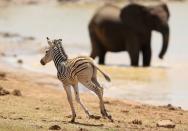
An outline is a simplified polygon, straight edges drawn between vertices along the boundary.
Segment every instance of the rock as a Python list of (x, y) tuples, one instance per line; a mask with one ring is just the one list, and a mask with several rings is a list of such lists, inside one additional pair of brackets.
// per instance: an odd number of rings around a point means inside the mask
[(18, 58), (17, 63), (22, 64), (23, 64), (23, 60), (19, 59)]
[(4, 87), (0, 87), (0, 96), (2, 96), (10, 94), (10, 92), (4, 89), (2, 88)]
[(87, 129), (83, 128), (79, 128), (79, 131), (90, 131)]
[(157, 127), (171, 128), (175, 128), (175, 126), (176, 126), (174, 122), (171, 121), (173, 120), (162, 120), (158, 121), (156, 125), (157, 125)]
[(54, 125), (50, 127), (49, 126), (49, 130), (61, 130), (61, 127), (58, 125)]
[(176, 107), (175, 107), (170, 104), (168, 104), (167, 107), (169, 110), (176, 110)]
[(15, 96), (22, 96), (22, 94), (20, 90), (16, 89), (12, 91), (12, 94)]
[(142, 120), (141, 120), (136, 119), (132, 121), (132, 124), (142, 125)]
[(6, 73), (2, 72), (0, 72), (0, 78), (5, 78), (6, 77)]

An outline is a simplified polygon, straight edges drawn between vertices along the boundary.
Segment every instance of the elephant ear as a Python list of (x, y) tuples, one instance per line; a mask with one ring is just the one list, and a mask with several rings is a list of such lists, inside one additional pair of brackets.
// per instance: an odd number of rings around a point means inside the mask
[(141, 32), (146, 31), (147, 27), (147, 21), (145, 21), (149, 18), (147, 18), (149, 14), (147, 8), (141, 5), (135, 4), (131, 4), (123, 8), (122, 9), (120, 15), (120, 17), (124, 24), (128, 26), (132, 29), (138, 32)]

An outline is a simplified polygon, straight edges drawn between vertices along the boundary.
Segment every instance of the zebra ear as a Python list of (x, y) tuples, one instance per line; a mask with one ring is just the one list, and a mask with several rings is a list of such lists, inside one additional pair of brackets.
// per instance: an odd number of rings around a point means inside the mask
[(47, 41), (50, 47), (51, 46), (53, 45), (49, 38), (47, 36)]

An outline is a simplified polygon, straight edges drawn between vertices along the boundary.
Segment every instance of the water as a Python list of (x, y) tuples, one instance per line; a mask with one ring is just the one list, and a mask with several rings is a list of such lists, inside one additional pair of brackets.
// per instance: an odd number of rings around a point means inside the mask
[[(112, 66), (112, 70), (119, 70), (116, 65), (120, 65), (120, 70), (125, 71), (124, 73), (119, 73), (115, 72), (115, 77), (113, 83), (109, 84), (110, 88), (106, 88), (104, 95), (119, 98), (134, 100), (154, 104), (164, 104), (171, 103), (178, 106), (181, 106), (188, 109), (188, 71), (186, 70), (188, 67), (188, 36), (187, 38), (188, 30), (188, 7), (188, 3), (170, 3), (169, 5), (171, 13), (170, 23), (171, 29), (171, 37), (168, 51), (163, 61), (162, 61), (157, 58), (161, 48), (161, 36), (159, 33), (153, 32), (152, 47), (153, 51), (152, 62), (152, 67), (148, 68), (131, 68), (126, 66), (129, 65), (129, 59), (126, 52), (116, 53), (107, 53), (107, 64)], [(18, 33), (25, 36), (32, 36), (37, 37), (42, 44), (39, 47), (46, 45), (45, 37), (62, 38), (67, 52), (70, 56), (75, 56), (83, 54), (88, 55), (90, 51), (90, 42), (87, 27), (89, 21), (97, 6), (86, 7), (82, 7), (49, 5), (41, 5), (39, 6), (12, 6), (0, 8), (0, 32), (7, 32)], [(52, 63), (44, 68), (38, 63), (43, 54), (34, 53), (32, 54), (23, 53), (19, 54), (19, 58), (23, 59), (24, 63), (23, 67), (34, 71), (47, 72), (51, 70), (50, 74), (55, 74), (55, 69)], [(11, 57), (5, 61), (7, 61), (13, 65), (16, 63), (16, 59)], [(27, 47), (25, 52), (32, 49)], [(17, 54), (21, 51), (17, 50)]]

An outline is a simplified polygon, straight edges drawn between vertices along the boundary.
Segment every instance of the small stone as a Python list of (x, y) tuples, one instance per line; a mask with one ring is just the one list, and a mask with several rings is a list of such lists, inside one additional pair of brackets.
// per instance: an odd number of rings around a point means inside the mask
[(128, 113), (130, 111), (126, 110), (121, 110), (122, 113)]
[(49, 126), (49, 130), (60, 130), (62, 128), (58, 125), (54, 125), (50, 127)]
[(142, 120), (141, 120), (136, 119), (132, 121), (132, 124), (142, 125)]
[(13, 90), (12, 94), (15, 96), (22, 96), (21, 91), (17, 89), (16, 89), (14, 90)]
[(37, 107), (36, 106), (35, 110), (39, 110), (41, 108)]
[(157, 122), (157, 127), (171, 128), (175, 128), (175, 126), (176, 126), (174, 122), (171, 121), (173, 120), (161, 120)]
[(24, 120), (23, 119), (22, 117), (20, 117), (16, 119), (20, 120)]

